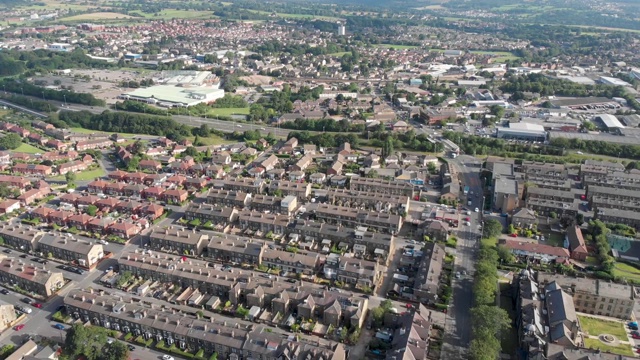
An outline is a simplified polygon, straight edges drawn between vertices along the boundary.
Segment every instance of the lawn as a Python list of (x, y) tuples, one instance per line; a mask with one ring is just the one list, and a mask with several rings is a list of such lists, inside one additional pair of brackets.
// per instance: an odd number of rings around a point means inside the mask
[[(106, 174), (104, 170), (100, 167), (97, 168), (92, 170), (88, 170), (77, 173), (75, 173), (76, 179), (76, 181), (91, 181), (95, 179), (96, 178), (98, 178), (106, 176)], [(66, 179), (65, 175), (59, 175), (52, 178), (55, 180), (64, 180)]]
[(399, 50), (414, 49), (419, 47), (417, 46), (403, 45), (389, 44), (377, 44), (374, 46), (378, 47), (382, 47), (397, 50)]
[(613, 353), (622, 355), (627, 356), (634, 356), (633, 352), (630, 346), (621, 344), (622, 345), (614, 346), (605, 344), (597, 339), (588, 338), (584, 338), (584, 348), (600, 349), (601, 351)]
[[(94, 130), (75, 127), (77, 128), (70, 128), (70, 130), (77, 133), (88, 134), (101, 134), (110, 135), (114, 133)], [(119, 133), (117, 134), (123, 137), (132, 137), (138, 135), (136, 134), (123, 133)]]
[(153, 19), (185, 19), (204, 18), (204, 19), (217, 17), (210, 11), (194, 11), (184, 10), (170, 9), (166, 9), (159, 12), (157, 17), (155, 13), (149, 13), (137, 12), (133, 13), (138, 15), (142, 17)]
[(132, 16), (119, 13), (111, 12), (98, 12), (94, 13), (90, 13), (77, 15), (60, 19), (60, 21), (78, 21), (97, 20), (101, 20), (124, 19), (129, 19), (133, 18)]
[(250, 114), (250, 110), (249, 106), (244, 108), (215, 108), (211, 110), (209, 110), (207, 115), (210, 116), (221, 116), (242, 115), (248, 115)]
[(553, 232), (551, 232), (549, 238), (544, 242), (548, 245), (550, 245), (558, 247), (563, 247), (564, 243), (564, 238), (562, 234)]
[(39, 153), (45, 152), (44, 151), (31, 145), (24, 143), (22, 143), (18, 148), (13, 150), (15, 152), (28, 153), (32, 154)]
[(613, 272), (614, 277), (623, 277), (629, 280), (634, 280), (632, 281), (640, 282), (640, 269), (633, 266), (625, 263), (617, 262), (614, 267)]
[(481, 244), (487, 246), (491, 247), (495, 247), (497, 244), (497, 238), (482, 238), (481, 240)]
[[(234, 141), (230, 141), (217, 136), (212, 135), (208, 137), (198, 137), (198, 141), (202, 144), (199, 146), (204, 146), (219, 145), (223, 144), (234, 143)], [(188, 137), (189, 140), (194, 141), (195, 137)]]
[(625, 330), (623, 324), (619, 322), (609, 321), (594, 318), (586, 316), (582, 316), (578, 315), (578, 318), (583, 331), (587, 333), (592, 336), (598, 336), (603, 334), (607, 334), (612, 335), (623, 341), (627, 341), (627, 335)]

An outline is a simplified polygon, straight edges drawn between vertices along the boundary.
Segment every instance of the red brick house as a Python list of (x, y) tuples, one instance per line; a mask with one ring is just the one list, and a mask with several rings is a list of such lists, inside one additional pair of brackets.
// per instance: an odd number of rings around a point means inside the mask
[(19, 163), (13, 166), (13, 172), (17, 173), (44, 176), (50, 175), (52, 172), (51, 166), (30, 164)]
[(102, 211), (110, 211), (113, 209), (115, 209), (118, 204), (119, 204), (120, 200), (113, 198), (106, 198), (98, 201), (94, 204)]
[(187, 200), (188, 196), (188, 192), (185, 190), (176, 189), (172, 189), (164, 192), (163, 197), (165, 201), (173, 203), (181, 203)]
[(142, 197), (146, 199), (161, 199), (164, 192), (164, 188), (157, 186), (153, 186), (155, 187), (150, 187), (146, 189), (142, 192)]
[(188, 178), (183, 185), (187, 188), (187, 189), (192, 188), (199, 190), (207, 186), (207, 182), (206, 178), (196, 177), (198, 178)]
[(68, 146), (68, 144), (63, 142), (63, 141), (55, 139), (50, 139), (44, 144), (48, 147), (50, 147), (60, 151), (63, 150), (65, 150)]
[(185, 176), (181, 175), (173, 175), (166, 180), (166, 182), (177, 185), (177, 186), (181, 186), (185, 183), (187, 179)]
[(46, 197), (50, 192), (50, 188), (46, 187), (47, 188), (32, 189), (18, 196), (17, 200), (25, 206), (29, 205), (37, 201)]
[(156, 171), (161, 169), (162, 168), (162, 164), (158, 161), (152, 160), (141, 160), (139, 163), (139, 167), (141, 170)]
[(161, 216), (164, 212), (164, 207), (161, 206), (156, 204), (149, 204), (149, 205), (145, 207), (142, 211), (143, 214), (147, 216), (152, 220), (154, 220)]
[(106, 185), (104, 189), (104, 193), (109, 195), (116, 196), (122, 196), (124, 193), (124, 189), (126, 185), (126, 184), (119, 182), (115, 182), (117, 183), (110, 183)]
[(113, 234), (121, 237), (127, 239), (132, 237), (139, 233), (141, 229), (139, 227), (132, 223), (120, 221), (115, 223), (108, 227), (108, 231)]
[(93, 218), (93, 217), (87, 214), (75, 214), (71, 216), (70, 216), (67, 222), (69, 227), (75, 227), (78, 229), (84, 230), (88, 228), (87, 227), (89, 223)]
[(119, 181), (121, 181), (125, 180), (128, 173), (124, 171), (120, 170), (116, 170), (116, 171), (111, 172), (108, 174), (108, 178), (111, 179)]
[(113, 219), (102, 218), (96, 217), (89, 221), (87, 225), (87, 229), (91, 231), (101, 233), (105, 233), (110, 225), (113, 223)]
[(76, 201), (81, 197), (82, 197), (80, 194), (76, 193), (69, 193), (62, 195), (60, 198), (60, 204), (68, 204), (74, 206), (76, 206)]
[(10, 213), (21, 208), (21, 203), (19, 200), (9, 199), (4, 201), (0, 202), (0, 214), (5, 214)]
[(100, 199), (100, 197), (93, 195), (86, 195), (81, 197), (76, 200), (76, 205), (79, 206), (84, 206), (95, 205)]
[(87, 185), (88, 191), (91, 193), (104, 193), (105, 189), (105, 188), (108, 184), (109, 183), (103, 180), (94, 180)]
[(67, 225), (68, 220), (73, 214), (72, 212), (63, 210), (56, 210), (49, 214), (49, 221), (56, 224), (60, 226), (64, 226)]
[(147, 174), (141, 172), (138, 172), (134, 173), (128, 173), (125, 178), (127, 181), (132, 182), (138, 184), (143, 184), (147, 175)]
[(49, 222), (49, 216), (54, 210), (48, 207), (43, 207), (41, 206), (30, 212), (31, 216), (39, 219), (43, 222)]

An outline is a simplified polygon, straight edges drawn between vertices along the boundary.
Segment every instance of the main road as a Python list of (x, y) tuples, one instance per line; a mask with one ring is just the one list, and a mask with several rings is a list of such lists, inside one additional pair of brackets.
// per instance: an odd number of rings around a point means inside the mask
[[(482, 188), (479, 176), (479, 167), (475, 166), (478, 161), (468, 156), (461, 156), (456, 159), (450, 159), (449, 162), (457, 172), (462, 186), (469, 186), (470, 190), (469, 195), (465, 196), (461, 194), (461, 202), (465, 208), (463, 218), (468, 218), (469, 225), (465, 225), (467, 220), (461, 221), (457, 234), (458, 238), (454, 268), (454, 273), (459, 273), (461, 277), (454, 276), (452, 283), (453, 291), (452, 303), (448, 310), (445, 323), (445, 334), (440, 358), (444, 360), (453, 359), (468, 359), (467, 350), (471, 342), (472, 326), (470, 310), (473, 306), (473, 275), (475, 271), (475, 260), (479, 246), (480, 232), (480, 225), (482, 221)], [(472, 205), (467, 205), (470, 200)]]

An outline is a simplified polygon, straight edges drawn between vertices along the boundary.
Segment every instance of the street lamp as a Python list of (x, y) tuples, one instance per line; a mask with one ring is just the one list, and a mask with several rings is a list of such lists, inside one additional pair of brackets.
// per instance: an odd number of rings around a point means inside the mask
[(42, 93), (43, 97), (43, 101), (46, 101), (45, 96), (44, 90)]
[(63, 94), (64, 101), (65, 103), (65, 107), (68, 107), (66, 99), (66, 94)]

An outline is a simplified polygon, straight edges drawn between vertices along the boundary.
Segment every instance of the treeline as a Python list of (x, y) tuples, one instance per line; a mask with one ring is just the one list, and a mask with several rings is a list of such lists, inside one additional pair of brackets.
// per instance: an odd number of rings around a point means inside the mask
[(97, 99), (91, 94), (85, 93), (78, 93), (67, 90), (53, 90), (31, 84), (24, 82), (18, 82), (12, 79), (6, 79), (0, 83), (4, 90), (9, 92), (37, 97), (43, 97), (47, 100), (55, 100), (61, 102), (75, 103), (78, 104), (94, 106), (105, 106), (105, 101)]
[(628, 145), (612, 143), (604, 141), (575, 139), (575, 138), (570, 139), (564, 138), (555, 138), (550, 141), (550, 145), (559, 148), (572, 149), (579, 150), (594, 154), (640, 160), (640, 145)]
[(494, 360), (499, 357), (501, 349), (500, 332), (508, 331), (511, 327), (511, 320), (507, 312), (496, 305), (496, 296), (498, 284), (498, 279), (497, 270), (499, 258), (497, 250), (493, 247), (482, 244), (479, 253), (474, 282), (473, 287), (474, 301), (475, 305), (471, 310), (472, 326), (472, 340), (469, 349), (469, 355), (472, 360)]
[(14, 104), (22, 106), (28, 108), (32, 110), (46, 112), (54, 112), (58, 111), (58, 107), (42, 100), (33, 99), (24, 96), (12, 95), (4, 96), (3, 99)]
[(153, 115), (140, 114), (124, 112), (117, 112), (105, 111), (100, 114), (93, 114), (87, 111), (60, 111), (59, 118), (71, 127), (80, 127), (93, 130), (108, 132), (116, 132), (165, 136), (175, 141), (192, 135), (192, 128), (186, 125), (179, 124), (170, 118)]
[(589, 221), (589, 225), (588, 227), (592, 242), (596, 245), (597, 255), (600, 264), (600, 268), (596, 275), (600, 277), (612, 279), (614, 278), (613, 271), (615, 264), (615, 259), (610, 254), (611, 249), (607, 237), (610, 231), (604, 223), (598, 220)]
[(339, 121), (332, 119), (322, 119), (316, 120), (299, 118), (294, 121), (289, 121), (279, 125), (283, 128), (298, 130), (340, 132), (361, 132), (365, 130), (365, 124), (351, 124), (348, 120), (344, 119)]
[(214, 108), (243, 108), (248, 107), (248, 103), (240, 96), (234, 95), (227, 93), (221, 98), (216, 100), (211, 106)]
[(116, 102), (114, 105), (114, 109), (117, 110), (133, 112), (148, 114), (153, 115), (167, 115), (167, 111), (154, 107), (142, 102), (134, 101), (130, 100), (126, 100), (122, 102)]
[(343, 134), (328, 133), (312, 134), (307, 131), (293, 131), (288, 134), (288, 139), (295, 137), (302, 144), (314, 144), (321, 147), (337, 147), (347, 142), (351, 144), (352, 147), (357, 147), (359, 140), (357, 135), (353, 133)]
[(360, 136), (364, 139), (370, 140), (370, 146), (383, 148), (387, 142), (390, 142), (394, 149), (406, 149), (427, 152), (434, 152), (437, 145), (430, 140), (426, 134), (422, 134), (416, 135), (415, 131), (412, 130), (402, 133), (388, 131), (383, 124), (379, 124), (377, 128), (372, 131), (366, 131)]
[(500, 86), (500, 90), (507, 93), (526, 92), (538, 93), (542, 96), (570, 96), (581, 97), (594, 96), (611, 98), (614, 97), (624, 97), (626, 92), (623, 87), (619, 86), (601, 85), (585, 85), (572, 82), (567, 80), (552, 78), (542, 74), (533, 73), (522, 76), (513, 75), (507, 78), (506, 82)]
[(54, 52), (42, 49), (31, 51), (21, 51), (13, 50), (3, 51), (3, 55), (8, 59), (23, 62), (28, 70), (41, 71), (47, 71), (74, 68), (111, 68), (117, 66), (117, 64), (99, 60), (95, 60), (87, 56), (82, 49), (78, 48), (69, 52)]
[(4, 53), (0, 53), (0, 76), (12, 76), (22, 74), (26, 69), (26, 68), (23, 62), (17, 61)]

